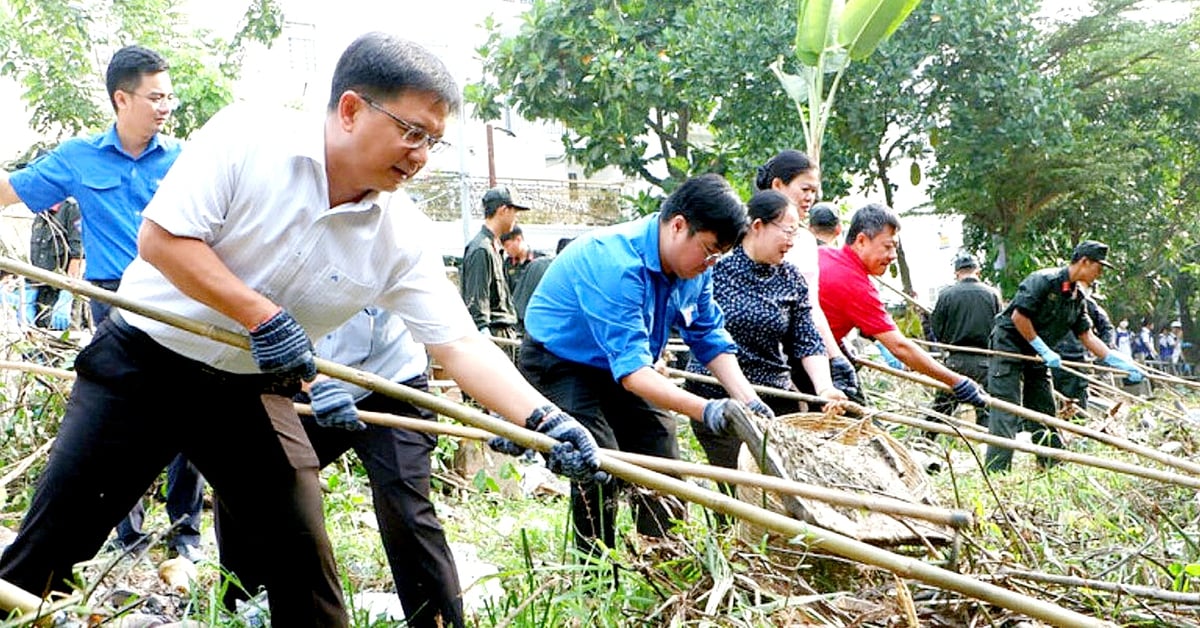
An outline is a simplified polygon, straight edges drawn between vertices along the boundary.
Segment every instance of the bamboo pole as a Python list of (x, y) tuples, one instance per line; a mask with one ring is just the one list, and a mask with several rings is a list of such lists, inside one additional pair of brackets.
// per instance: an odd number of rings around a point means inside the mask
[[(864, 509), (881, 513), (918, 519), (959, 529), (973, 525), (973, 516), (970, 512), (916, 504), (885, 496), (869, 497), (856, 493), (760, 474), (703, 464), (601, 448), (605, 455), (662, 473), (702, 478), (714, 481), (755, 487), (783, 494), (799, 496), (839, 506)], [(375, 412), (358, 410), (360, 420), (372, 424), (432, 434), (449, 436), (485, 442), (496, 435), (483, 429)], [(298, 413), (312, 414), (311, 406), (295, 403)]]
[[(993, 435), (977, 426), (955, 421), (958, 431), (943, 422), (926, 421), (891, 412), (869, 409), (850, 402), (840, 402), (850, 414), (869, 415), (874, 418), (951, 436), (992, 445), (996, 445), (1061, 461), (1070, 462), (1166, 483), (1200, 489), (1200, 477), (1180, 474), (1086, 454), (1028, 443)], [(781, 397), (815, 403), (827, 403), (826, 399), (793, 391), (787, 391), (754, 385), (755, 390), (764, 394), (777, 394)], [(716, 378), (669, 368), (670, 374), (696, 381), (720, 385)]]
[(1046, 573), (1004, 568), (999, 571), (998, 576), (1048, 584), (1089, 589), (1106, 592), (1131, 595), (1176, 604), (1200, 605), (1200, 593), (1180, 592), (1139, 585), (1133, 585), (1087, 578), (1082, 578)]
[(39, 613), (46, 605), (40, 597), (0, 578), (0, 607), (10, 610), (18, 611), (23, 615)]
[[(1064, 431), (1084, 436), (1109, 445), (1156, 461), (1171, 467), (1196, 475), (1200, 475), (1200, 464), (1196, 463), (1132, 442), (1127, 439), (1104, 433), (1094, 429), (1037, 412), (1003, 400), (988, 396), (988, 406)], [(872, 361), (855, 358), (856, 363), (882, 372), (940, 390), (950, 390), (949, 386), (925, 376), (896, 369)]]
[[(651, 471), (601, 453), (600, 464), (602, 469), (629, 482), (658, 490), (726, 514), (750, 521), (773, 531), (801, 539), (811, 547), (890, 571), (902, 577), (915, 579), (1042, 620), (1055, 626), (1072, 627), (1112, 626), (1111, 622), (1104, 622), (1046, 601), (1033, 598), (963, 575), (896, 554), (758, 507), (672, 477)], [(524, 447), (546, 452), (559, 441), (461, 405), (324, 359), (317, 359), (316, 364), (320, 372), (434, 411), (506, 438)], [(249, 342), (246, 336), (132, 300), (74, 279), (46, 271), (16, 260), (0, 257), (0, 268), (81, 294), (106, 301), (116, 306), (233, 346), (248, 348)]]
[(931, 308), (921, 303), (911, 296), (899, 289), (883, 281), (876, 276), (872, 276), (872, 280), (878, 285), (883, 287), (902, 297), (907, 302), (918, 308), (923, 312), (927, 314), (932, 312)]
[[(910, 338), (911, 342), (928, 347), (943, 349), (950, 351), (986, 355), (994, 355), (1019, 360), (1037, 362), (1044, 362), (1040, 357), (1018, 353), (999, 350), (948, 344), (920, 339)], [(1145, 378), (1166, 383), (1182, 385), (1194, 388), (1200, 388), (1200, 381), (1192, 381), (1162, 373), (1157, 369), (1153, 369), (1144, 364), (1138, 365), (1147, 371)], [(1070, 367), (1087, 369), (1119, 375), (1123, 377), (1128, 374), (1125, 370), (1114, 367), (1087, 362), (1063, 360), (1062, 364)]]

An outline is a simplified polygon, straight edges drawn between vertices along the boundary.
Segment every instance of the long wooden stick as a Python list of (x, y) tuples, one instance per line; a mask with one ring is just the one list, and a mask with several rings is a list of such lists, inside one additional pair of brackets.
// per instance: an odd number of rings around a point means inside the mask
[[(1122, 438), (1025, 408), (1019, 405), (989, 396), (988, 401), (989, 406), (1017, 416), (1065, 431), (1084, 436), (1120, 449), (1131, 452), (1183, 471), (1200, 476), (1200, 464), (1189, 461)], [(950, 390), (949, 386), (922, 375), (892, 368), (876, 362), (855, 358), (856, 363), (882, 372), (940, 390)]]
[[(1065, 608), (881, 549), (758, 507), (678, 479), (645, 469), (601, 453), (601, 469), (627, 481), (661, 491), (729, 515), (753, 522), (762, 527), (802, 540), (814, 548), (890, 571), (903, 577), (915, 579), (1042, 620), (1055, 626), (1072, 627), (1110, 626), (1114, 625)], [(320, 358), (316, 365), (322, 373), (426, 408), (504, 437), (524, 447), (547, 451), (558, 442), (549, 437), (441, 398)], [(233, 346), (249, 348), (246, 336), (135, 301), (58, 274), (47, 272), (20, 261), (0, 257), (0, 268), (110, 303), (116, 306)]]
[[(994, 355), (1011, 359), (1035, 362), (1043, 362), (1041, 358), (1020, 353), (949, 344), (913, 338), (909, 338), (913, 343), (929, 347), (943, 349), (950, 351), (983, 355)], [(1145, 377), (1152, 380), (1196, 388), (1200, 388), (1200, 382), (1188, 380), (1166, 374), (1145, 364), (1138, 364), (1147, 372)], [(1063, 365), (1076, 368), (1088, 369), (1123, 376), (1127, 375), (1126, 370), (1094, 363), (1063, 360)]]
[[(1166, 483), (1200, 489), (1200, 477), (1180, 474), (1086, 454), (1028, 443), (991, 434), (974, 425), (957, 422), (958, 431), (944, 423), (927, 421), (895, 413), (865, 408), (849, 402), (842, 402), (843, 406), (849, 413), (863, 415), (868, 414), (874, 418), (951, 436), (960, 436), (971, 441), (1000, 446), (1057, 460), (1075, 463)], [(827, 403), (826, 399), (793, 391), (783, 391), (767, 387), (754, 386), (755, 390), (763, 394), (779, 393), (780, 397), (815, 403)], [(669, 374), (701, 382), (720, 385), (715, 378), (670, 368)]]
[[(973, 516), (970, 512), (916, 504), (885, 496), (869, 497), (856, 493), (760, 474), (714, 466), (602, 448), (606, 455), (662, 473), (702, 478), (714, 481), (755, 487), (783, 494), (798, 496), (844, 507), (859, 508), (881, 513), (914, 518), (957, 528), (967, 527), (973, 524)], [(495, 434), (482, 429), (376, 412), (358, 410), (360, 419), (368, 423), (426, 433), (483, 441), (491, 439)], [(298, 413), (312, 414), (311, 406), (295, 403)]]
[(1042, 583), (1073, 587), (1085, 588), (1101, 591), (1132, 595), (1177, 604), (1187, 604), (1196, 605), (1200, 604), (1200, 593), (1177, 592), (1153, 587), (1126, 584), (1087, 578), (1080, 578), (1047, 573), (1004, 568), (999, 571), (998, 576)]

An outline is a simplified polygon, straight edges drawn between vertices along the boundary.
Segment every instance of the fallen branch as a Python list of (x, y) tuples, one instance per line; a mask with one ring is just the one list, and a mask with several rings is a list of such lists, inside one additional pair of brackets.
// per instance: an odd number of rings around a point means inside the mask
[(1086, 588), (1098, 591), (1132, 595), (1137, 597), (1178, 604), (1200, 605), (1200, 594), (1180, 592), (1138, 585), (1131, 585), (1100, 580), (1005, 568), (998, 571), (997, 576), (1070, 587)]

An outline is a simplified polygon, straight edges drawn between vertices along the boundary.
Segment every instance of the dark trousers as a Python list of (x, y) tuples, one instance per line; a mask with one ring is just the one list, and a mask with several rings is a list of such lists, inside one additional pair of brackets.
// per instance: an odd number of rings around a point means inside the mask
[[(989, 366), (988, 393), (995, 398), (1017, 404), (1034, 411), (1053, 416), (1056, 412), (1049, 369), (1042, 363), (992, 356)], [(1032, 443), (1062, 448), (1062, 442), (1056, 429), (1035, 421), (1018, 417), (1010, 413), (991, 407), (988, 430), (991, 434), (1013, 439), (1021, 430), (1031, 432)], [(1006, 471), (1010, 469), (1013, 452), (1010, 448), (989, 445), (986, 450), (985, 463), (987, 471)], [(1038, 456), (1038, 464), (1045, 467), (1052, 463), (1050, 459)]]
[[(361, 460), (371, 484), (375, 511), (381, 537), (407, 621), (406, 626), (416, 627), (465, 626), (460, 585), (452, 554), (430, 498), (431, 456), (438, 440), (434, 435), (373, 425), (360, 432), (318, 426), (313, 417), (302, 417), (304, 428), (323, 468), (352, 448)], [(237, 575), (242, 588), (230, 587), (226, 600), (228, 606), (263, 584), (257, 547), (247, 544), (238, 518), (229, 516), (220, 497), (217, 501), (217, 532), (223, 566)], [(436, 414), (382, 394), (371, 394), (356, 404), (359, 409), (413, 417), (436, 421)], [(403, 384), (421, 390), (427, 390), (427, 378), (420, 376)]]
[[(983, 386), (989, 386), (988, 373), (988, 367), (990, 359), (988, 355), (960, 352), (951, 352), (944, 360), (946, 367), (973, 380)], [(940, 390), (935, 396), (932, 408), (936, 412), (947, 415), (953, 415), (959, 404), (951, 391), (945, 390)], [(988, 414), (980, 409), (977, 413), (977, 422), (980, 426), (987, 427), (989, 423)], [(937, 434), (930, 431), (927, 436), (934, 439)], [(938, 418), (929, 418), (928, 420), (940, 422)]]
[(77, 376), (59, 433), (17, 537), (0, 558), (0, 577), (36, 594), (68, 590), (74, 563), (93, 557), (113, 528), (177, 454), (184, 453), (222, 494), (228, 508), (250, 527), (266, 570), (272, 620), (278, 626), (347, 626), (348, 622), (331, 549), (324, 527), (316, 459), (289, 397), (268, 393), (270, 378), (258, 375), (237, 375), (215, 370), (164, 348), (114, 316), (101, 323), (92, 341), (76, 357)]
[[(1086, 411), (1088, 400), (1088, 382), (1079, 376), (1068, 372), (1063, 369), (1052, 369), (1053, 384), (1055, 389), (1065, 397), (1075, 400), (1080, 409)], [(1086, 358), (1083, 354), (1070, 354), (1062, 353), (1061, 358), (1065, 361), (1083, 362)]]
[[(176, 548), (184, 545), (199, 546), (204, 483), (203, 477), (195, 467), (182, 455), (176, 455), (167, 468), (167, 512), (174, 527), (169, 538), (169, 545)], [(142, 528), (144, 520), (144, 506), (140, 498), (133, 508), (117, 527), (117, 537), (123, 546), (130, 547), (142, 541), (146, 536)]]
[[(528, 380), (549, 399), (589, 429), (600, 447), (673, 459), (679, 458), (673, 417), (625, 389), (614, 380), (610, 371), (559, 358), (542, 345), (527, 336), (520, 348), (519, 367)], [(616, 480), (608, 483), (572, 484), (571, 505), (577, 547), (586, 553), (596, 551), (595, 542), (598, 538), (609, 548), (615, 545), (616, 492), (624, 486)], [(638, 532), (651, 536), (664, 536), (672, 519), (681, 519), (685, 513), (678, 503), (638, 491), (631, 498)]]

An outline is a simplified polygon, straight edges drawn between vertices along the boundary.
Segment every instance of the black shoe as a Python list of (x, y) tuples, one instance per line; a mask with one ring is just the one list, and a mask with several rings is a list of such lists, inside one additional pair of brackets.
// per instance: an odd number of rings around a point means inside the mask
[(198, 546), (189, 544), (181, 544), (171, 546), (168, 552), (170, 557), (182, 557), (193, 563), (199, 563), (208, 560), (207, 556)]

